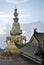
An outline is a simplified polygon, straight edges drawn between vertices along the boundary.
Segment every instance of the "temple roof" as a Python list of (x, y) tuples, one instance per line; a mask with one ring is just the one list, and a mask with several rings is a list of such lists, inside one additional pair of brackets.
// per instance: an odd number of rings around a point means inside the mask
[(44, 33), (36, 33), (37, 38), (40, 40), (41, 40), (42, 43), (44, 43)]
[[(31, 36), (34, 36), (37, 40), (39, 43), (44, 43), (44, 33), (38, 32), (35, 30), (34, 29), (34, 34)], [(31, 43), (31, 38), (29, 42)]]
[(21, 47), (22, 53), (21, 55), (31, 60), (40, 64), (41, 64), (42, 59), (41, 58), (36, 56), (35, 54), (37, 51), (37, 46), (31, 45), (29, 43), (26, 45), (22, 48)]
[[(41, 64), (42, 60), (42, 59), (34, 54), (38, 51), (38, 46), (35, 45), (31, 45), (31, 40), (25, 46), (21, 48), (22, 51), (22, 54), (21, 55), (28, 58), (27, 58), (32, 60), (38, 63)], [(44, 33), (40, 33), (35, 30), (34, 30), (34, 34), (32, 35), (32, 37), (34, 36), (37, 40), (39, 43), (44, 43)], [(32, 38), (31, 39), (32, 39)]]

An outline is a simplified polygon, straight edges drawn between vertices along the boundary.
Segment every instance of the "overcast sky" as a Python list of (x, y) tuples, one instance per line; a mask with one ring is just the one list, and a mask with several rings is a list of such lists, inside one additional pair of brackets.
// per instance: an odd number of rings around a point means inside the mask
[(21, 24), (24, 23), (30, 23), (38, 21), (40, 21), (44, 22), (44, 0), (0, 0), (0, 34), (4, 34), (6, 32), (2, 31), (6, 28), (5, 27), (4, 28), (5, 24), (9, 23), (11, 25), (13, 22), (13, 15), (15, 7), (16, 6), (18, 10), (19, 15), (18, 18), (19, 16), (19, 21)]

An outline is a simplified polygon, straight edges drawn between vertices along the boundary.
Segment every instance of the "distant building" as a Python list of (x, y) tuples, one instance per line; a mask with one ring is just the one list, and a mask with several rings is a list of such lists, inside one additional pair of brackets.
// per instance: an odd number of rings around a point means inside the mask
[(0, 48), (0, 55), (3, 54), (4, 50)]

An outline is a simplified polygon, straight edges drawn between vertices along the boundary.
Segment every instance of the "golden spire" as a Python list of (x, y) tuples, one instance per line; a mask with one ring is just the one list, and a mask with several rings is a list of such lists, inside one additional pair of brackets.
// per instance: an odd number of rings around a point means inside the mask
[(16, 17), (12, 19), (14, 19), (14, 22), (18, 22), (18, 18), (17, 15), (18, 17), (17, 8), (15, 7), (14, 17)]

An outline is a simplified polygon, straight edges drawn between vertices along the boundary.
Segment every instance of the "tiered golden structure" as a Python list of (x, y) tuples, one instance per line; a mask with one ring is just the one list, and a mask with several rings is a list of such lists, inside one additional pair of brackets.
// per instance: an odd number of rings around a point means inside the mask
[[(6, 39), (6, 43), (8, 44), (6, 48), (5, 47), (5, 52), (11, 51), (12, 53), (17, 52), (19, 51), (15, 44), (22, 45), (23, 45), (23, 40), (26, 41), (26, 37), (24, 36), (22, 36), (22, 30), (20, 29), (20, 25), (18, 21), (19, 20), (17, 16), (18, 16), (17, 9), (18, 8), (15, 8), (14, 19), (13, 17), (14, 22), (12, 28), (10, 32), (10, 36), (7, 36)], [(8, 43), (9, 40), (9, 45)]]

